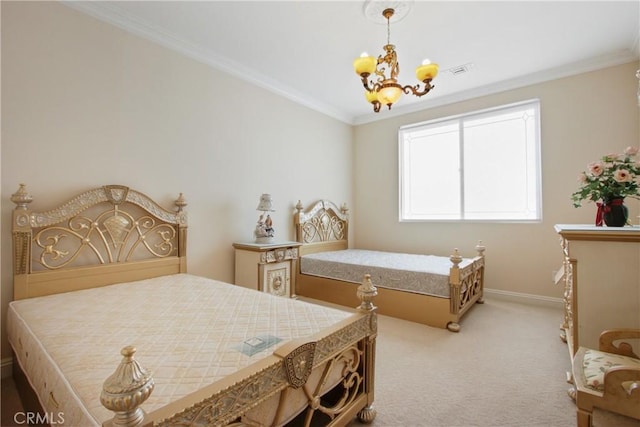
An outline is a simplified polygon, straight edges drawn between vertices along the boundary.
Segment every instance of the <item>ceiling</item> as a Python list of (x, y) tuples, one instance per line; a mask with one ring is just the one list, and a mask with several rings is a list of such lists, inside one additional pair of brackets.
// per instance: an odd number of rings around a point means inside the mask
[[(640, 1), (415, 1), (409, 2), (387, 1), (382, 3), (400, 6), (409, 13), (391, 24), (390, 40), (396, 47), (400, 67), (399, 84), (416, 85), (414, 69), (426, 57), (440, 65), (440, 73), (433, 82), (435, 89), (421, 98), (405, 95), (389, 112), (384, 106), (380, 113), (373, 113), (371, 105), (366, 103), (360, 78), (353, 72), (352, 61), (364, 51), (378, 57), (387, 41), (386, 21), (375, 22), (364, 14), (365, 4), (378, 1), (261, 1), (64, 1), (66, 5), (135, 33), (347, 123), (359, 124), (513, 88), (636, 60), (640, 57)], [(455, 74), (451, 72), (462, 67), (468, 71)]]

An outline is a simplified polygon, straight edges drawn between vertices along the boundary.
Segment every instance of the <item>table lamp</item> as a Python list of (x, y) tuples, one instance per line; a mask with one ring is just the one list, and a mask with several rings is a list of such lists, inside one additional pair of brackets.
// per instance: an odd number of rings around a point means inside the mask
[(274, 230), (272, 226), (272, 220), (270, 216), (267, 212), (274, 212), (272, 199), (271, 195), (266, 193), (261, 195), (259, 203), (256, 210), (262, 212), (259, 217), (255, 230), (256, 243), (272, 243), (274, 240)]

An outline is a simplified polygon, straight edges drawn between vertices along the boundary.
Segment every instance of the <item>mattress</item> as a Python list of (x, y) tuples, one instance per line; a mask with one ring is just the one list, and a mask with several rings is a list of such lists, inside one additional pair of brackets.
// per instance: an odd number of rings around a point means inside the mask
[[(364, 274), (370, 274), (372, 281), (376, 286), (424, 294), (446, 298), (450, 297), (449, 274), (452, 263), (448, 257), (353, 249), (322, 252), (305, 255), (300, 259), (300, 272), (304, 274), (356, 283), (360, 283)], [(464, 258), (460, 264), (460, 268), (469, 265), (473, 260)]]
[(18, 361), (39, 397), (45, 413), (64, 414), (65, 425), (78, 426), (100, 425), (114, 415), (100, 404), (99, 398), (104, 380), (111, 375), (121, 360), (120, 349), (129, 344), (137, 347), (136, 359), (153, 374), (155, 389), (143, 406), (146, 411), (150, 412), (239, 370), (270, 354), (280, 345), (290, 340), (311, 335), (350, 316), (350, 312), (275, 296), (188, 274), (178, 274), (158, 278), (11, 302), (9, 308), (7, 322), (8, 337)]

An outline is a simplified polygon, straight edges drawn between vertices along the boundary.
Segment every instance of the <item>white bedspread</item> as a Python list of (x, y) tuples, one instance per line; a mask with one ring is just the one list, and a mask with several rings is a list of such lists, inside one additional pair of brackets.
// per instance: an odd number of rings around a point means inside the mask
[[(127, 345), (137, 346), (136, 359), (154, 375), (155, 389), (143, 408), (149, 412), (234, 372), (273, 352), (275, 348), (289, 340), (308, 336), (350, 316), (348, 312), (275, 296), (192, 275), (179, 274), (159, 278), (75, 292), (10, 302), (7, 322), (8, 336), (20, 364), (29, 377), (45, 411), (64, 414), (65, 425), (78, 426), (99, 425), (114, 415), (100, 405), (99, 398), (104, 380), (111, 375), (121, 360), (120, 349)], [(282, 340), (252, 355), (244, 341), (256, 343), (255, 337)]]
[[(304, 255), (300, 260), (301, 273), (356, 283), (360, 283), (364, 274), (370, 274), (372, 282), (377, 286), (382, 287), (396, 289), (442, 297), (450, 297), (449, 274), (452, 263), (448, 257), (352, 249), (330, 251)], [(460, 264), (461, 269), (473, 261), (465, 258)]]

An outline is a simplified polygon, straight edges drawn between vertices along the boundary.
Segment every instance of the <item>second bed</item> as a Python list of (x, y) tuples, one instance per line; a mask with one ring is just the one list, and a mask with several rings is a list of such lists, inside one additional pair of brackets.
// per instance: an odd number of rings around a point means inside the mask
[(471, 258), (463, 258), (456, 248), (451, 256), (442, 256), (350, 249), (348, 243), (348, 211), (345, 205), (339, 208), (329, 200), (320, 200), (305, 210), (302, 204), (298, 202), (294, 218), (297, 241), (304, 244), (299, 248), (300, 256), (296, 273), (296, 295), (347, 306), (354, 306), (358, 303), (354, 290), (363, 274), (370, 274), (378, 289), (378, 301), (384, 301), (378, 313), (442, 328), (456, 332), (460, 331), (460, 319), (474, 304), (483, 302), (485, 249), (481, 242), (475, 248), (477, 255)]

